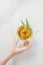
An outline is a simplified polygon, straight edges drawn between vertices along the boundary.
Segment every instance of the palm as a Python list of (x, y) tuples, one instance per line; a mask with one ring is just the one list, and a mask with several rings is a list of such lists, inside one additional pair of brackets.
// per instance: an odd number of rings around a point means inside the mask
[(17, 54), (22, 52), (32, 47), (31, 46), (29, 42), (29, 41), (24, 42), (24, 44), (22, 46), (18, 48), (17, 45), (19, 41), (20, 40), (16, 40), (16, 41), (13, 45), (12, 50), (13, 48), (13, 52)]

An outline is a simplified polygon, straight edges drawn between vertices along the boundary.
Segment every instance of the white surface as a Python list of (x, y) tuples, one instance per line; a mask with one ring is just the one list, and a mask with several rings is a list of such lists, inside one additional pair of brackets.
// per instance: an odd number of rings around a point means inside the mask
[[(40, 1), (38, 0), (34, 1), (34, 0), (31, 1), (27, 0), (28, 1), (24, 3), (21, 7), (22, 8), (18, 8), (20, 9), (16, 11), (10, 19), (8, 23), (5, 24), (0, 27), (0, 59), (4, 57), (8, 52), (9, 48), (10, 49), (12, 42), (13, 38), (16, 38), (14, 37), (16, 33), (16, 30), (18, 26), (21, 22), (20, 21), (21, 19), (25, 19), (25, 17), (29, 18), (29, 21), (34, 31), (36, 31), (36, 27), (38, 31), (37, 30), (37, 34), (34, 35), (31, 40), (32, 46), (32, 48), (26, 52), (20, 55), (18, 55), (15, 57), (10, 61), (9, 62), (7, 65), (14, 65), (15, 60), (16, 62), (16, 64), (19, 65), (43, 65), (43, 28), (42, 30), (43, 26), (43, 1), (41, 0)], [(37, 28), (36, 26), (37, 24)], [(40, 23), (40, 24), (39, 25), (39, 23)], [(11, 33), (10, 34), (10, 32), (11, 32)]]
[(27, 0), (0, 0), (0, 26), (5, 23), (9, 21), (10, 18), (17, 9), (20, 8), (20, 7), (23, 3), (24, 2)]

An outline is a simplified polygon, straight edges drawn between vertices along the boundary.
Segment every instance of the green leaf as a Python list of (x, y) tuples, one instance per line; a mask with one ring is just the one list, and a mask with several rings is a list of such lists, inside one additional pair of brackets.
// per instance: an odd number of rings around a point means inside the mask
[(24, 22), (21, 20), (23, 26), (25, 26)]
[(30, 29), (30, 27), (27, 17), (26, 19), (26, 28), (29, 29)]

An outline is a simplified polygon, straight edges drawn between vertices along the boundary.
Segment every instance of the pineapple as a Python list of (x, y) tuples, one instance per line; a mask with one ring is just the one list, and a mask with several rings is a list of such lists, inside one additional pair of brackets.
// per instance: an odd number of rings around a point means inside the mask
[(32, 30), (28, 22), (27, 17), (26, 20), (26, 24), (23, 23), (25, 22), (21, 21), (22, 23), (23, 24), (19, 27), (17, 32), (20, 39), (22, 40), (26, 40), (32, 36)]

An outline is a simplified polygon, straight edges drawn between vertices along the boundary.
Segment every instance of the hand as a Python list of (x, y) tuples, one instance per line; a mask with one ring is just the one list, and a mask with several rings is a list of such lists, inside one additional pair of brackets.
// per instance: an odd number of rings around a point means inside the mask
[(31, 48), (31, 46), (29, 42), (29, 41), (24, 42), (24, 44), (19, 48), (17, 47), (19, 40), (18, 38), (15, 43), (14, 41), (14, 43), (11, 49), (12, 50), (10, 50), (13, 55), (21, 53), (25, 51), (30, 48)]
[(0, 65), (4, 65), (15, 55), (23, 52), (30, 48), (31, 48), (31, 46), (29, 42), (29, 41), (24, 42), (24, 44), (19, 48), (18, 49), (17, 45), (19, 41), (17, 38), (16, 42), (14, 42), (13, 46), (11, 48), (9, 53), (0, 61)]

